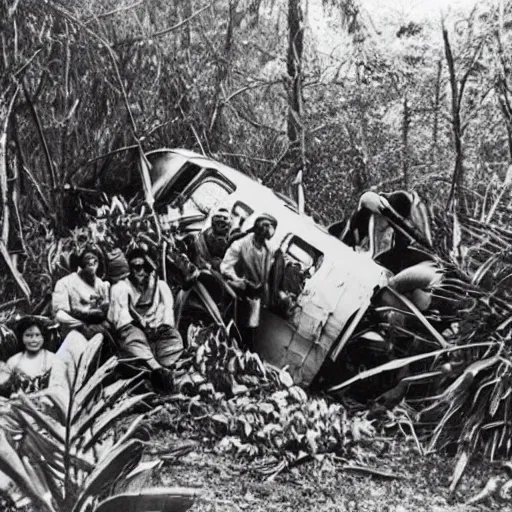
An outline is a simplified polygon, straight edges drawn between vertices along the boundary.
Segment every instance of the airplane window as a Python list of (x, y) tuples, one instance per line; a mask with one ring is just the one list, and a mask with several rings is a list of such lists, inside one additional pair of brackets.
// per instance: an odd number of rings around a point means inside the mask
[(321, 265), (324, 254), (300, 238), (294, 235), (288, 235), (277, 254), (274, 269), (277, 287), (273, 290), (274, 300), (272, 307), (273, 312), (292, 322), (293, 324), (298, 305), (298, 300), (304, 289), (307, 281), (316, 271)]
[(253, 212), (252, 208), (248, 206), (240, 201), (237, 201), (233, 206), (231, 212), (232, 225), (232, 229), (237, 229), (241, 228), (244, 222)]
[(232, 192), (232, 191), (227, 188), (225, 184), (215, 180), (208, 180), (200, 184), (191, 194), (182, 205), (183, 215), (187, 216), (199, 213), (206, 215), (218, 204), (226, 199)]
[(291, 237), (286, 253), (288, 259), (295, 263), (300, 264), (302, 271), (316, 271), (322, 262), (323, 254), (318, 250), (303, 240), (296, 236)]

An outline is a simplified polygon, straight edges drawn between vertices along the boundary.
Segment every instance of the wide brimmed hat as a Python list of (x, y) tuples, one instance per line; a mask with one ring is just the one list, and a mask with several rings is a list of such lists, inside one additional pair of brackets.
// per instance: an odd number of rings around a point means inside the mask
[(225, 220), (229, 220), (230, 218), (230, 214), (229, 210), (225, 207), (219, 207), (213, 211), (212, 219), (214, 219), (221, 218)]
[(258, 222), (265, 220), (269, 221), (273, 226), (275, 228), (276, 228), (278, 223), (277, 219), (273, 216), (267, 213), (263, 213), (258, 216), (255, 220), (254, 225), (258, 224)]

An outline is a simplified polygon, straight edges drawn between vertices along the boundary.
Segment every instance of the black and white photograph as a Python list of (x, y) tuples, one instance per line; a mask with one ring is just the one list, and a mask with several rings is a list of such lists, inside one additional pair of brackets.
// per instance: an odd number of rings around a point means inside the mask
[(0, 0), (0, 512), (512, 512), (512, 1), (503, 0)]

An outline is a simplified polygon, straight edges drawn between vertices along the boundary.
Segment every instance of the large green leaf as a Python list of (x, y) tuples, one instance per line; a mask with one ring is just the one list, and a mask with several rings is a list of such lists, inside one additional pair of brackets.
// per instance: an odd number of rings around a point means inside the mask
[(39, 506), (41, 511), (56, 512), (51, 500), (48, 487), (34, 473), (30, 475), (17, 452), (10, 443), (2, 429), (0, 429), (0, 470), (4, 472), (34, 503)]
[(119, 448), (124, 444), (132, 440), (133, 436), (138, 432), (142, 424), (151, 416), (156, 414), (163, 409), (163, 406), (158, 406), (149, 412), (136, 418), (130, 425), (126, 431), (121, 437), (115, 444), (112, 448), (113, 451)]
[(129, 492), (114, 496), (106, 500), (99, 505), (96, 512), (109, 512), (115, 510), (150, 510), (161, 511), (184, 512), (192, 506), (195, 499), (199, 496), (199, 492), (194, 489), (170, 487), (172, 488), (156, 488), (145, 489), (134, 492)]
[(126, 474), (136, 466), (142, 454), (143, 446), (138, 440), (132, 440), (123, 444), (112, 450), (88, 477), (80, 494), (71, 512), (82, 512), (90, 498), (97, 496), (106, 488), (112, 486), (115, 482), (122, 474)]
[[(151, 396), (153, 396), (153, 393), (147, 393), (123, 400), (116, 408), (108, 410), (101, 415), (92, 429), (90, 436), (84, 443), (82, 448), (85, 452), (90, 449), (108, 430), (114, 423), (118, 419), (125, 414), (137, 404), (145, 400)], [(74, 443), (78, 441), (80, 436), (74, 434), (71, 439), (71, 442)]]
[(499, 362), (499, 356), (495, 356), (475, 362), (469, 365), (464, 371), (442, 394), (436, 403), (427, 409), (429, 410), (443, 403), (450, 403), (454, 400), (456, 396), (468, 390), (470, 385), (472, 384), (476, 375), (480, 372), (485, 370)]
[(450, 492), (453, 493), (457, 486), (463, 473), (464, 473), (466, 467), (469, 460), (469, 454), (465, 451), (461, 451), (458, 458), (452, 477), (452, 481), (450, 485)]
[(398, 299), (413, 312), (418, 319), (432, 335), (442, 348), (447, 348), (451, 346), (435, 328), (430, 324), (423, 314), (409, 299), (392, 288), (387, 286), (387, 290), (388, 290)]
[[(81, 435), (86, 429), (90, 427), (101, 414), (110, 407), (129, 390), (134, 388), (134, 383), (140, 379), (140, 375), (138, 375), (130, 379), (121, 379), (103, 389), (101, 395), (97, 397), (90, 411), (86, 414), (83, 407), (86, 404), (82, 403), (82, 408), (76, 409), (72, 419), (72, 423), (78, 423), (74, 427), (74, 435)], [(82, 411), (82, 415), (78, 414)]]
[(438, 356), (452, 352), (462, 350), (473, 349), (478, 347), (493, 346), (493, 342), (482, 342), (436, 350), (431, 352), (394, 360), (366, 371), (362, 372), (348, 380), (329, 389), (328, 392), (336, 392), (353, 384), (354, 383), (373, 377), (387, 371), (394, 371), (402, 368), (415, 362)]
[(39, 411), (34, 405), (28, 396), (23, 393), (19, 393), (22, 410), (28, 413), (37, 424), (49, 434), (51, 434), (55, 439), (61, 443), (65, 443), (65, 427), (49, 416)]
[(72, 416), (72, 421), (75, 421), (76, 417), (81, 413), (83, 408), (86, 406), (87, 402), (98, 390), (106, 379), (118, 365), (118, 361), (116, 357), (113, 357), (108, 360), (99, 368), (96, 371), (87, 381), (81, 389), (76, 392), (73, 399)]
[(76, 393), (80, 390), (85, 383), (87, 378), (91, 376), (92, 370), (91, 366), (96, 360), (103, 342), (104, 338), (102, 334), (97, 334), (88, 341), (84, 351), (82, 353), (79, 358), (77, 368), (77, 372), (75, 377), (75, 381), (72, 385), (73, 392)]

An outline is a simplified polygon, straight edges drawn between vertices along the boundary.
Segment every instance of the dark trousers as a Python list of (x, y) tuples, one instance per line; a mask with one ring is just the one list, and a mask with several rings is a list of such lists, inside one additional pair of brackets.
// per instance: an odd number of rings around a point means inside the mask
[(161, 367), (170, 367), (178, 360), (183, 350), (183, 341), (177, 329), (168, 325), (163, 325), (155, 329), (150, 328), (143, 330), (139, 327), (133, 324), (129, 324), (117, 332), (117, 339), (120, 358), (135, 359), (140, 363), (152, 370)]

